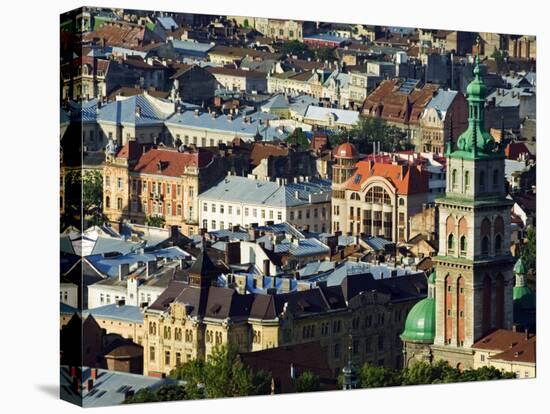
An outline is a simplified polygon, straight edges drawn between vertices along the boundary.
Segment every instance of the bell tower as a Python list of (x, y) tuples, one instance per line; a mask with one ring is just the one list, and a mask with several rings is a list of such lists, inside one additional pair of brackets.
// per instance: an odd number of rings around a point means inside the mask
[(459, 136), (455, 149), (449, 141), (446, 152), (447, 162), (446, 195), (435, 200), (439, 210), (439, 252), (434, 259), (436, 272), (436, 328), (433, 348), (443, 355), (437, 356), (450, 361), (462, 361), (473, 343), (497, 328), (511, 329), (513, 317), (512, 291), (513, 287), (512, 258), (510, 251), (510, 211), (512, 204), (506, 197), (504, 174), (504, 153), (484, 127), (484, 107), (487, 89), (480, 75), (479, 59), (476, 55), (474, 69), (474, 80), (467, 86), (467, 97), (469, 108), (468, 128)]

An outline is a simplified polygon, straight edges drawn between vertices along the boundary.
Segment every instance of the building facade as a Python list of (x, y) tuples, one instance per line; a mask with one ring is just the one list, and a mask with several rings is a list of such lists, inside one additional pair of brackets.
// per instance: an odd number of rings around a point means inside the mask
[(429, 198), (429, 173), (418, 166), (412, 165), (406, 162), (379, 162), (367, 159), (359, 161), (359, 155), (353, 144), (345, 143), (336, 148), (335, 153), (336, 162), (333, 166), (332, 232), (340, 231), (369, 236), (380, 236), (395, 242), (402, 242), (410, 239), (410, 217), (422, 211), (423, 205), (427, 203)]

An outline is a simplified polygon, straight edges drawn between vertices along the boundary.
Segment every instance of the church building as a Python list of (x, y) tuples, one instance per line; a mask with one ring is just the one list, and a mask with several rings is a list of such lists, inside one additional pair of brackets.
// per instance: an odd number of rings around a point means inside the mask
[(429, 279), (429, 296), (411, 309), (407, 318), (405, 329), (401, 337), (405, 344), (404, 355), (405, 367), (413, 360), (447, 360), (453, 366), (460, 368), (473, 367), (473, 344), (496, 329), (511, 329), (513, 322), (513, 258), (510, 252), (511, 202), (506, 197), (503, 148), (496, 145), (494, 139), (484, 128), (484, 105), (488, 90), (480, 76), (479, 57), (475, 57), (474, 79), (467, 88), (467, 98), (469, 106), (468, 128), (459, 136), (455, 149), (448, 145), (446, 153), (447, 161), (446, 195), (435, 200), (439, 213), (439, 253), (434, 259), (434, 272)]

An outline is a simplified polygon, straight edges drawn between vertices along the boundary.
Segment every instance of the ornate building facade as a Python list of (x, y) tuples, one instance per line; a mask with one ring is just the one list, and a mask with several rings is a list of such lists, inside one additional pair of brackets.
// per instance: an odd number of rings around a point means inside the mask
[(411, 164), (406, 161), (366, 159), (359, 160), (359, 154), (352, 143), (345, 143), (336, 148), (335, 153), (336, 162), (333, 166), (332, 226), (333, 232), (340, 231), (356, 234), (363, 233), (368, 236), (380, 236), (395, 242), (408, 240), (410, 236), (410, 217), (422, 211), (423, 206), (428, 202), (429, 192), (429, 173), (423, 170), (421, 166)]

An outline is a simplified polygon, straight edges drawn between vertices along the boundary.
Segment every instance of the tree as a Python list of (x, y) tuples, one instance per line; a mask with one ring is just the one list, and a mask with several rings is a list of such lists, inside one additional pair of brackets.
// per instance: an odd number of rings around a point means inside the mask
[(96, 225), (103, 224), (106, 220), (102, 213), (103, 187), (103, 178), (101, 173), (96, 170), (83, 170), (81, 167), (76, 169), (67, 169), (64, 178), (65, 200), (65, 208), (66, 214), (62, 221), (80, 227), (81, 214), (86, 221), (85, 226), (89, 224)]
[(162, 228), (165, 226), (165, 222), (166, 222), (165, 218), (161, 216), (148, 216), (146, 219), (146, 223), (148, 226)]
[(361, 117), (359, 123), (352, 131), (352, 136), (356, 137), (358, 150), (363, 153), (372, 153), (372, 144), (380, 142), (380, 151), (392, 152), (409, 149), (413, 147), (411, 143), (407, 141), (405, 133), (394, 125), (388, 125), (386, 121), (379, 118)]
[(244, 19), (243, 23), (243, 27), (246, 28), (250, 27), (249, 26), (249, 21), (248, 19)]
[(414, 385), (458, 382), (481, 381), (515, 378), (515, 374), (510, 372), (504, 372), (492, 367), (483, 367), (476, 369), (470, 369), (462, 370), (450, 366), (447, 361), (440, 360), (430, 364), (429, 362), (419, 361), (401, 371), (395, 370), (381, 366), (372, 366), (366, 363), (361, 370), (360, 375), (360, 384), (361, 388), (379, 387), (401, 385)]
[(241, 362), (235, 348), (224, 346), (216, 347), (206, 361), (198, 359), (188, 362), (170, 372), (170, 378), (186, 381), (186, 399), (207, 398), (216, 398), (255, 395), (269, 394), (271, 389), (271, 375), (263, 371), (254, 372)]
[(307, 45), (303, 43), (295, 40), (289, 42), (285, 42), (282, 47), (282, 52), (289, 56), (296, 56), (299, 58), (307, 57), (311, 57), (312, 54), (310, 50)]
[(361, 388), (366, 388), (381, 387), (401, 385), (401, 376), (399, 371), (390, 369), (383, 366), (376, 366), (366, 363), (361, 369), (359, 375), (359, 383)]
[(183, 386), (175, 384), (170, 384), (168, 385), (163, 385), (156, 389), (144, 388), (140, 390), (132, 396), (127, 397), (124, 401), (123, 404), (142, 403), (149, 402), (172, 401), (183, 400), (186, 396), (185, 390)]
[(302, 130), (301, 128), (296, 128), (293, 132), (286, 140), (287, 143), (292, 144), (296, 144), (299, 148), (304, 149), (308, 149), (310, 145), (310, 143), (306, 136), (306, 135)]
[(321, 61), (331, 61), (333, 57), (333, 49), (329, 47), (321, 46), (323, 47), (316, 48), (314, 52), (315, 56), (315, 58), (320, 60)]
[(523, 244), (520, 250), (520, 255), (523, 262), (527, 270), (534, 274), (536, 273), (536, 228), (533, 226), (529, 226), (527, 230), (526, 238), (527, 242)]
[(379, 118), (361, 117), (357, 125), (349, 131), (341, 130), (328, 135), (331, 145), (336, 146), (349, 139), (357, 148), (359, 152), (368, 154), (373, 152), (373, 143), (380, 144), (380, 151), (392, 152), (411, 149), (415, 147), (408, 141), (404, 132), (395, 126), (387, 124), (387, 122)]
[(321, 388), (320, 379), (317, 375), (310, 371), (304, 371), (298, 378), (296, 382), (296, 392), (310, 392), (319, 391)]

